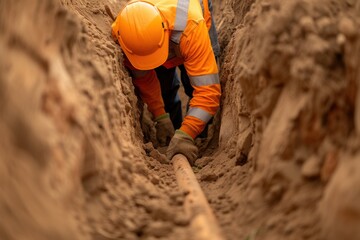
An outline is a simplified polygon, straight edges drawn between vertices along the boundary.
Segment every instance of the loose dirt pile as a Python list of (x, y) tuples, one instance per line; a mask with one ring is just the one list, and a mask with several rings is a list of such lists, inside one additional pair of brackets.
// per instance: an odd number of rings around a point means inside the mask
[(150, 145), (143, 145), (136, 98), (131, 81), (121, 64), (122, 55), (110, 36), (111, 21), (104, 11), (104, 3), (114, 8), (120, 8), (120, 3), (114, 1), (101, 3), (97, 1), (61, 1), (38, 0), (34, 1), (0, 1), (0, 30), (1, 67), (0, 96), (0, 130), (1, 134), (0, 155), (0, 235), (2, 239), (132, 239), (156, 237), (166, 239), (189, 239), (189, 232), (186, 227), (189, 221), (182, 208), (184, 193), (177, 189), (174, 174), (170, 165), (160, 164), (165, 161)]
[[(359, 76), (359, 30), (358, 8), (353, 1), (274, 1), (256, 1), (251, 7), (242, 5), (237, 1), (229, 1), (222, 6), (226, 16), (218, 13), (218, 22), (222, 23), (224, 29), (234, 29), (232, 37), (224, 52), (221, 77), (224, 93), (222, 104), (219, 149), (211, 153), (210, 162), (200, 172), (200, 177), (228, 239), (359, 239), (360, 216), (358, 183), (360, 167), (359, 140), (360, 113)], [(229, 41), (228, 35), (222, 33), (222, 42)], [(247, 15), (243, 14), (243, 9), (250, 9)]]
[[(0, 239), (37, 239), (192, 239), (193, 232), (188, 228), (191, 217), (184, 213), (183, 202), (186, 194), (178, 189), (172, 168), (151, 143), (144, 143), (142, 130), (153, 127), (149, 119), (141, 127), (142, 107), (135, 94), (131, 81), (122, 64), (122, 56), (119, 46), (112, 41), (110, 34), (111, 18), (105, 13), (105, 4), (115, 13), (125, 4), (125, 0), (59, 0), (10, 1), (2, 0), (0, 6)], [(213, 0), (222, 49), (221, 76), (223, 91), (222, 105), (211, 129), (212, 139), (200, 144), (202, 155), (197, 161), (194, 169), (207, 195), (227, 239), (360, 239), (359, 147), (360, 122), (359, 25), (360, 4), (355, 1), (322, 0), (318, 1), (302, 0), (285, 1), (277, 0), (231, 0), (227, 1)]]

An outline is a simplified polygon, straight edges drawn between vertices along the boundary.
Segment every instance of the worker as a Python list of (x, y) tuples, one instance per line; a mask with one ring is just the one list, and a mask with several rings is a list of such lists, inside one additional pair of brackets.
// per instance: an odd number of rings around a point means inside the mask
[[(186, 156), (191, 165), (197, 159), (198, 149), (195, 145), (194, 139), (203, 131), (209, 121), (218, 110), (221, 93), (216, 58), (214, 52), (220, 53), (213, 19), (211, 17), (211, 0), (203, 0), (204, 2), (197, 0), (136, 0), (128, 3), (121, 11), (112, 25), (112, 35), (120, 45), (125, 55), (124, 65), (130, 70), (134, 86), (139, 90), (140, 96), (147, 105), (149, 110), (152, 114), (156, 123), (156, 136), (161, 146), (169, 145), (165, 154), (170, 160), (174, 155), (180, 153)], [(181, 69), (181, 77), (186, 93), (191, 98), (186, 116), (182, 120), (181, 103), (177, 91), (180, 85), (176, 67)]]

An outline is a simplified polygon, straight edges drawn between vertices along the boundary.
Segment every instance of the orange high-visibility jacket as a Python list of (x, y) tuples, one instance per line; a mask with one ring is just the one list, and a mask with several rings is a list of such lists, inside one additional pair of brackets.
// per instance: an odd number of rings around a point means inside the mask
[[(174, 48), (170, 47), (168, 61), (163, 65), (167, 67), (173, 67), (177, 65), (184, 64), (192, 86), (194, 88), (193, 97), (190, 102), (190, 107), (180, 129), (188, 134), (193, 138), (202, 132), (206, 124), (216, 112), (219, 106), (221, 91), (219, 81), (218, 70), (214, 54), (212, 48), (208, 31), (211, 22), (206, 2), (204, 9), (206, 21), (205, 21), (199, 0), (145, 0), (152, 3), (158, 8), (171, 31), (170, 40), (176, 44), (171, 44)], [(161, 90), (159, 81), (154, 70), (145, 71), (143, 70), (137, 70), (133, 67), (129, 66), (130, 62), (126, 60), (125, 64), (132, 69), (133, 79), (133, 83), (140, 91), (141, 98), (148, 106), (149, 111), (156, 117), (165, 113), (163, 101), (161, 95)]]

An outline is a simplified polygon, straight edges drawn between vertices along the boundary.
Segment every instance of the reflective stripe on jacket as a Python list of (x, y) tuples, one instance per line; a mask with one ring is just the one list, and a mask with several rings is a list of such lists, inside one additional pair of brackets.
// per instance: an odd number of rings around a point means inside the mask
[[(155, 5), (159, 10), (167, 22), (168, 27), (172, 30), (171, 35), (171, 41), (178, 44), (180, 54), (191, 83), (194, 89), (193, 96), (190, 102), (190, 108), (184, 120), (180, 129), (194, 138), (203, 130), (206, 124), (216, 112), (219, 106), (221, 91), (219, 82), (218, 69), (208, 33), (208, 26), (204, 19), (199, 0), (147, 0)], [(138, 87), (144, 102), (148, 105), (151, 112), (156, 117), (165, 112), (158, 109), (164, 109), (163, 101), (157, 98), (161, 98), (161, 94), (159, 94), (160, 88), (158, 81), (154, 81), (154, 73), (151, 71), (139, 71), (133, 69), (134, 85)], [(141, 77), (135, 77), (140, 73)], [(147, 77), (149, 81), (144, 81)], [(207, 4), (207, 0), (203, 2)]]

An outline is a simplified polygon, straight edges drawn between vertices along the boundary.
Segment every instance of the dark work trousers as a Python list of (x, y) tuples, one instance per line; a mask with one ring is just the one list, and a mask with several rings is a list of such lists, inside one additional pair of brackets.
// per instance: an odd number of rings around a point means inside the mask
[(169, 113), (170, 117), (175, 129), (179, 129), (181, 127), (182, 119), (182, 113), (181, 102), (180, 98), (178, 94), (178, 90), (180, 86), (180, 81), (177, 73), (176, 72), (176, 67), (168, 69), (163, 66), (156, 68), (155, 70), (161, 86), (162, 97), (165, 105), (165, 111)]
[[(180, 98), (178, 94), (178, 90), (180, 86), (180, 82), (179, 77), (176, 71), (176, 67), (168, 69), (162, 66), (158, 67), (155, 70), (161, 86), (162, 97), (165, 105), (165, 111), (169, 113), (170, 117), (175, 129), (179, 129), (181, 127), (182, 119), (182, 113), (181, 102)], [(192, 97), (193, 91), (194, 90), (190, 83), (190, 80), (185, 69), (184, 64), (177, 67), (179, 67), (181, 74), (180, 73), (182, 83), (186, 94), (189, 98), (189, 101)], [(207, 133), (208, 125), (206, 127), (202, 133), (198, 137), (202, 138), (207, 137)], [(187, 102), (187, 111), (189, 106)]]

